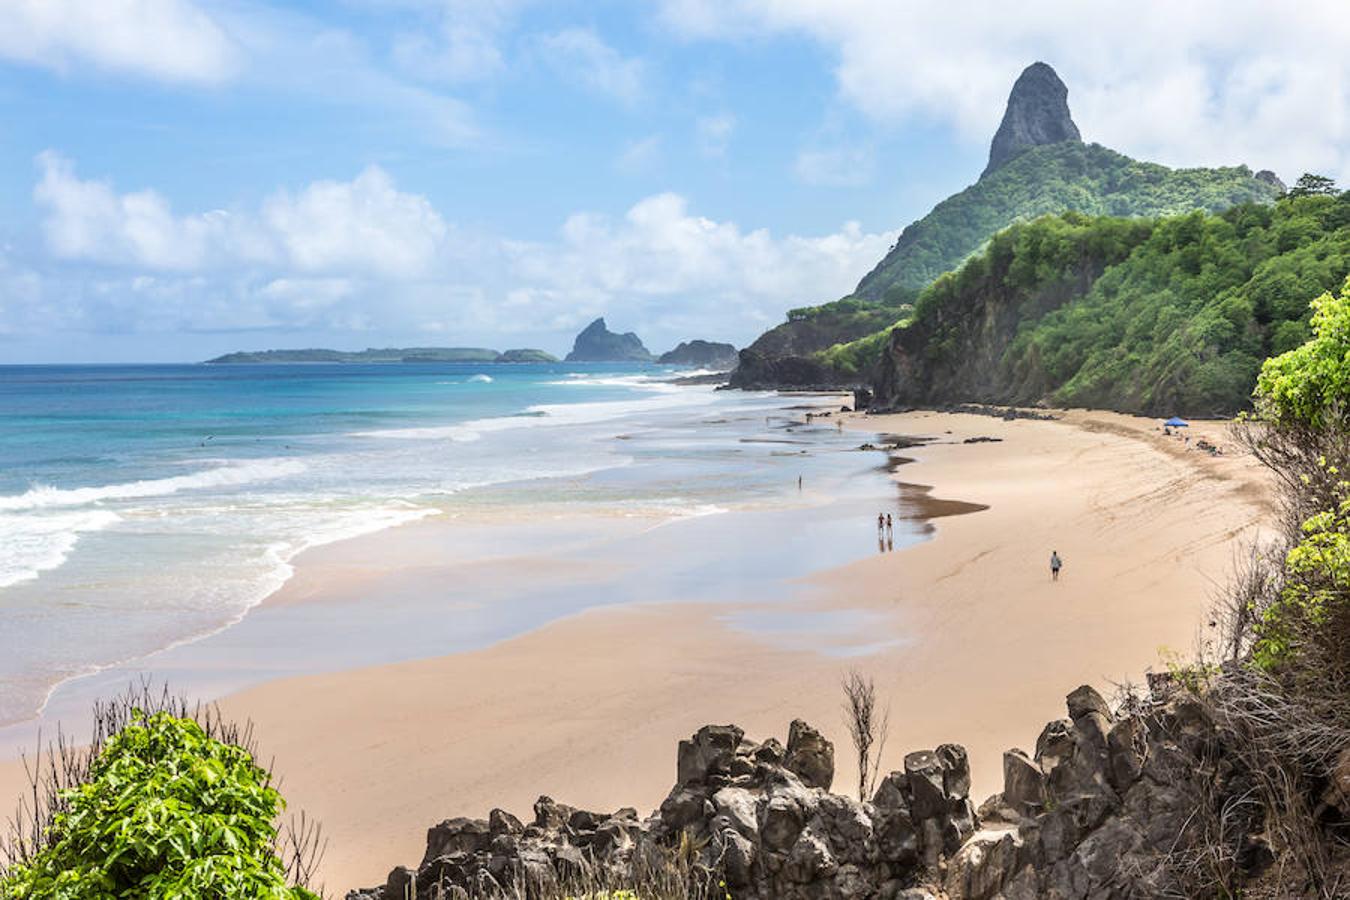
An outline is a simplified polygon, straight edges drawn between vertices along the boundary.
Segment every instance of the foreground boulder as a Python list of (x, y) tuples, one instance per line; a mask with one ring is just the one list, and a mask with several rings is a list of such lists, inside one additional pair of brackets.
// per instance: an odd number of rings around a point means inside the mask
[[(833, 793), (834, 747), (818, 731), (799, 719), (791, 724), (785, 745), (772, 737), (758, 744), (733, 725), (706, 725), (677, 746), (675, 784), (658, 809), (644, 819), (631, 808), (602, 813), (576, 809), (541, 796), (529, 825), (498, 809), (485, 820), (453, 818), (429, 829), (425, 856), (417, 869), (395, 868), (383, 886), (349, 893), (348, 900), (423, 900), (476, 897), (551, 898), (612, 887), (655, 890), (677, 884), (692, 897), (780, 900), (867, 898), (928, 900), (1097, 900), (1198, 895), (1176, 865), (1199, 841), (1206, 816), (1223, 811), (1240, 879), (1256, 878), (1274, 859), (1263, 838), (1259, 807), (1231, 802), (1253, 793), (1201, 701), (1162, 678), (1153, 681), (1150, 694), (1115, 712), (1094, 689), (1084, 686), (1067, 695), (1066, 718), (1045, 725), (1031, 754), (1015, 748), (1004, 755), (1003, 790), (976, 809), (969, 798), (971, 775), (966, 749), (953, 743), (906, 754), (902, 768), (883, 777), (869, 802)], [(1327, 787), (1328, 807), (1341, 800), (1339, 772)]]
[(828, 792), (834, 777), (834, 746), (815, 729), (801, 720), (792, 722), (786, 745), (772, 738), (760, 743), (748, 740), (736, 726), (706, 725), (678, 746), (676, 783), (657, 811), (642, 821), (632, 808), (603, 813), (575, 809), (541, 796), (528, 826), (502, 810), (493, 810), (488, 819), (451, 819), (429, 829), (426, 854), (417, 869), (395, 868), (384, 886), (349, 893), (348, 900), (429, 900), (435, 898), (494, 896), (553, 897), (568, 885), (648, 885), (675, 877), (714, 896), (781, 898), (905, 897), (929, 863), (949, 855), (976, 828), (975, 811), (968, 797), (970, 774), (964, 749), (950, 745), (909, 755), (905, 771), (888, 774), (871, 803)]

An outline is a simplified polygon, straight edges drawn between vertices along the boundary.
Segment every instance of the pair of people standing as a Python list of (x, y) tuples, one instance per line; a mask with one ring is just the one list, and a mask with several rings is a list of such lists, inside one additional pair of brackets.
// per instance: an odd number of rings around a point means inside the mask
[(877, 525), (878, 537), (892, 538), (893, 534), (893, 522), (890, 514), (879, 513), (877, 517)]

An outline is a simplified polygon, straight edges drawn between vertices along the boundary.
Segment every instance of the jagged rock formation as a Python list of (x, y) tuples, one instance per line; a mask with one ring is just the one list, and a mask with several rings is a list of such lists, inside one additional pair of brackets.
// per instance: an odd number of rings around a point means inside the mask
[(1255, 179), (1264, 183), (1270, 186), (1279, 194), (1284, 194), (1287, 190), (1287, 186), (1272, 170), (1264, 169), (1257, 172), (1254, 176)]
[(737, 365), (738, 357), (736, 348), (732, 344), (705, 341), (699, 338), (691, 341), (683, 342), (673, 349), (662, 354), (658, 359), (661, 364), (679, 365), (726, 370), (732, 369)]
[(1069, 141), (1081, 142), (1080, 133), (1071, 117), (1067, 101), (1067, 88), (1052, 67), (1042, 62), (1035, 62), (1024, 70), (1014, 83), (1001, 124), (992, 140), (988, 164), (981, 177), (988, 175), (1022, 152), (1033, 147)]
[(577, 335), (572, 351), (565, 358), (565, 362), (651, 362), (653, 357), (636, 334), (631, 332), (620, 334), (609, 331), (603, 317), (593, 321)]
[(395, 868), (383, 887), (350, 892), (347, 900), (399, 900), (465, 897), (547, 897), (571, 882), (631, 885), (645, 872), (668, 871), (683, 858), (682, 876), (725, 887), (736, 900), (847, 900), (853, 898), (984, 900), (1122, 900), (1139, 897), (1186, 896), (1190, 887), (1175, 864), (1200, 838), (1213, 815), (1223, 814), (1241, 877), (1256, 878), (1273, 860), (1261, 834), (1263, 817), (1241, 768), (1226, 752), (1223, 735), (1199, 700), (1164, 677), (1150, 679), (1150, 693), (1113, 712), (1095, 690), (1084, 685), (1067, 696), (1068, 718), (1047, 724), (1031, 756), (1014, 749), (1004, 755), (1003, 790), (976, 810), (969, 799), (971, 776), (965, 749), (952, 743), (906, 755), (903, 769), (885, 776), (869, 803), (831, 793), (835, 749), (805, 722), (793, 721), (785, 747), (773, 738), (755, 744), (734, 726), (705, 726), (678, 746), (676, 783), (659, 809), (643, 820), (631, 807), (608, 814), (577, 810), (541, 796), (528, 826), (502, 810), (493, 810), (487, 820), (451, 819), (428, 830), (427, 852), (417, 869)]

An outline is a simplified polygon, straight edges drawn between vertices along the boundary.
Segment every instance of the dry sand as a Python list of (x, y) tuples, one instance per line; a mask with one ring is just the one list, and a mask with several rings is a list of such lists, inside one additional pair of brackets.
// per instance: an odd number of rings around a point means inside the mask
[[(1205, 456), (1159, 434), (1152, 420), (1074, 411), (1053, 422), (928, 413), (853, 418), (848, 427), (939, 439), (903, 453), (917, 462), (896, 468), (896, 480), (934, 487), (905, 489), (934, 501), (930, 513), (961, 512), (947, 500), (988, 505), (983, 511), (934, 519), (934, 540), (809, 577), (803, 602), (813, 608), (862, 610), (877, 650), (845, 660), (730, 628), (725, 609), (707, 604), (624, 606), (589, 611), (483, 650), (431, 660), (272, 682), (223, 700), (227, 713), (253, 718), (292, 805), (322, 819), (330, 841), (324, 876), (334, 890), (379, 883), (392, 865), (419, 861), (427, 826), (453, 815), (484, 815), (496, 805), (524, 814), (539, 793), (589, 808), (655, 807), (673, 782), (676, 742), (706, 722), (736, 722), (754, 737), (785, 736), (789, 721), (799, 716), (818, 726), (837, 744), (839, 791), (857, 782), (839, 710), (839, 678), (851, 665), (873, 676), (893, 710), (884, 766), (897, 768), (905, 752), (950, 740), (968, 746), (979, 799), (999, 788), (1002, 750), (1032, 744), (1045, 721), (1063, 715), (1063, 696), (1082, 682), (1110, 691), (1114, 683), (1141, 679), (1166, 647), (1184, 654), (1205, 631), (1208, 599), (1231, 568), (1236, 540), (1270, 519), (1265, 481), (1250, 459)], [(377, 599), (384, 585), (435, 590), (435, 571), (350, 571), (302, 562), (293, 591), (313, 603), (345, 584)], [(1054, 548), (1066, 561), (1062, 579), (1051, 584), (1047, 559)], [(1191, 429), (1224, 443), (1219, 425)], [(763, 601), (774, 603), (782, 585), (768, 584)], [(997, 437), (1001, 442), (962, 444), (973, 436)], [(13, 768), (0, 774), (0, 789), (9, 790)]]

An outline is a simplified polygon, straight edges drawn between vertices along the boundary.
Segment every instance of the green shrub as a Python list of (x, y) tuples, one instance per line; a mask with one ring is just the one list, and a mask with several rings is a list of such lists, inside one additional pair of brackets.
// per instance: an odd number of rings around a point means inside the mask
[[(1277, 601), (1263, 610), (1253, 651), (1256, 664), (1271, 672), (1311, 648), (1324, 658), (1350, 662), (1350, 649), (1343, 645), (1350, 630), (1350, 472), (1343, 470), (1347, 462), (1333, 451), (1313, 453), (1299, 475), (1299, 489), (1312, 504), (1314, 512), (1302, 521), (1300, 537), (1285, 557), (1284, 584)], [(1350, 299), (1350, 279), (1338, 297), (1327, 292), (1313, 301), (1312, 340), (1264, 363), (1256, 386), (1258, 413), (1276, 432), (1306, 441), (1308, 436), (1340, 436), (1340, 443), (1332, 442), (1331, 448), (1344, 447), (1346, 434), (1350, 429)]]
[(107, 739), (81, 784), (60, 790), (61, 807), (46, 829), (40, 850), (10, 869), (0, 881), (0, 895), (17, 900), (117, 900), (135, 898), (318, 900), (313, 892), (287, 884), (285, 868), (275, 850), (275, 820), (285, 803), (248, 751), (210, 737), (195, 720), (160, 712), (149, 715), (136, 711), (127, 724)]
[(1298, 423), (1316, 428), (1332, 425), (1334, 419), (1350, 416), (1350, 345), (1350, 279), (1347, 279), (1339, 298), (1327, 292), (1311, 302), (1313, 313), (1311, 325), (1315, 337), (1302, 345), (1266, 362), (1263, 366), (1258, 380), (1257, 391), (1264, 415), (1280, 423)]

